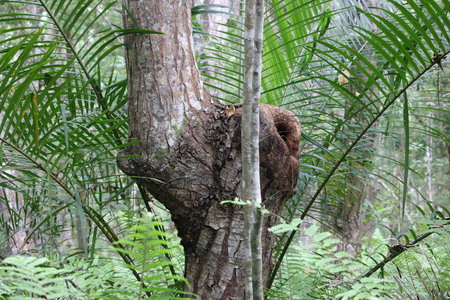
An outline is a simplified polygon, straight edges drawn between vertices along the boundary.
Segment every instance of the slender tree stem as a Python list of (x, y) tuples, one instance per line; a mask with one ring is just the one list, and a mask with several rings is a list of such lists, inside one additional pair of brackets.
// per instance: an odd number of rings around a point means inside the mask
[[(253, 59), (254, 53), (253, 49), (254, 41), (254, 15), (256, 0), (247, 0), (245, 3), (245, 13), (244, 50), (245, 54), (244, 59), (244, 78), (243, 99), (242, 132), (241, 130), (242, 142), (242, 196), (244, 201), (248, 201), (254, 203), (256, 195), (253, 191), (259, 190), (252, 174), (255, 170), (251, 168), (256, 164), (251, 160), (256, 158), (252, 154), (255, 150), (252, 141), (252, 131), (260, 130), (257, 128), (252, 128), (252, 109), (251, 105), (252, 99), (252, 87)], [(254, 216), (253, 205), (247, 205), (244, 209), (244, 223), (245, 275), (246, 279), (245, 292), (246, 299), (253, 299), (253, 261), (251, 241), (252, 233), (252, 225), (254, 221)]]
[(247, 279), (246, 290), (246, 299), (263, 299), (262, 268), (262, 254), (261, 239), (262, 217), (255, 204), (261, 204), (259, 161), (259, 106), (261, 90), (262, 48), (264, 13), (264, 4), (263, 0), (248, 0), (245, 4), (245, 30), (244, 37), (245, 45), (244, 94), (243, 104), (242, 127), (242, 192), (243, 200), (250, 204), (245, 207), (244, 226), (245, 237), (246, 275)]

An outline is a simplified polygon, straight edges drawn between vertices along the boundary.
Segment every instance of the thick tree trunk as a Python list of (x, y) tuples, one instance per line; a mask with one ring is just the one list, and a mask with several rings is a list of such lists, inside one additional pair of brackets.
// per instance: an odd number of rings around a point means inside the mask
[[(130, 124), (129, 141), (137, 141), (119, 154), (118, 164), (122, 171), (133, 177), (169, 209), (185, 250), (186, 264), (186, 276), (191, 285), (185, 289), (199, 294), (204, 299), (247, 299), (244, 292), (243, 247), (243, 207), (231, 204), (221, 205), (221, 201), (241, 196), (240, 182), (241, 166), (240, 137), (241, 108), (237, 108), (234, 112), (211, 99), (202, 85), (194, 57), (191, 32), (190, 1), (183, 5), (179, 0), (156, 1), (152, 0), (136, 1), (128, 0), (126, 5), (133, 18), (124, 13), (125, 28), (139, 27), (164, 32), (164, 35), (128, 35), (125, 40), (127, 47), (127, 65), (129, 81), (129, 108)], [(297, 119), (288, 110), (263, 104), (260, 114), (261, 193), (265, 207), (274, 214), (279, 214), (285, 200), (293, 195), (298, 175), (300, 126)], [(271, 258), (274, 238), (266, 229), (277, 222), (274, 215), (265, 217), (263, 225), (263, 280), (266, 281), (271, 265)]]

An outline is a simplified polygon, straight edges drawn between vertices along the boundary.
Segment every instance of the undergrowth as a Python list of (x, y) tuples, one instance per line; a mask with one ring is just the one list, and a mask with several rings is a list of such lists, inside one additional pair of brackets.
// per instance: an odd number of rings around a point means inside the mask
[[(337, 251), (340, 241), (328, 232), (320, 232), (319, 226), (313, 225), (301, 233), (310, 239), (310, 243), (292, 245), (283, 265), (279, 272), (273, 288), (266, 293), (266, 299), (299, 299), (355, 299), (448, 299), (450, 288), (450, 232), (448, 218), (424, 218), (421, 226), (414, 231), (410, 229), (408, 235), (403, 235), (394, 242), (378, 230), (364, 240), (365, 248), (356, 256), (344, 251)], [(183, 266), (173, 260), (180, 255), (172, 250), (173, 245), (167, 233), (157, 229), (162, 224), (149, 218), (141, 218), (130, 224), (127, 236), (118, 242), (124, 247), (112, 249), (105, 255), (88, 260), (74, 256), (63, 258), (57, 255), (43, 257), (23, 256), (10, 256), (0, 262), (0, 299), (22, 300), (35, 299), (184, 299), (197, 297), (182, 291), (186, 281), (180, 274)], [(115, 255), (116, 251), (124, 251), (132, 257), (133, 265), (125, 264)], [(292, 230), (293, 224), (277, 226), (274, 231), (279, 233), (285, 230)], [(400, 244), (402, 248), (395, 258), (389, 260)], [(141, 282), (137, 281), (131, 270), (138, 272)], [(431, 236), (427, 239), (420, 239), (421, 236)], [(370, 270), (375, 270), (368, 276)]]
[[(189, 295), (182, 291), (186, 280), (181, 276), (171, 273), (171, 267), (175, 264), (167, 258), (175, 254), (171, 249), (166, 233), (156, 229), (161, 223), (144, 219), (139, 219), (136, 224), (129, 229), (129, 234), (118, 243), (126, 246), (126, 250), (116, 249), (118, 251), (126, 251), (133, 259), (134, 265), (126, 265), (118, 258), (114, 257), (114, 253), (111, 248), (110, 257), (97, 257), (92, 260), (87, 260), (73, 257), (65, 260), (58, 259), (57, 255), (46, 257), (18, 256), (11, 256), (4, 259), (0, 264), (0, 299), (16, 300), (37, 299), (145, 299), (184, 299)], [(143, 282), (138, 282), (130, 270), (136, 270)], [(196, 295), (190, 295), (191, 300)]]
[[(424, 219), (422, 226), (416, 230), (423, 230), (423, 235), (417, 235), (413, 230), (392, 243), (392, 239), (383, 236), (380, 230), (375, 230), (372, 236), (365, 239), (363, 250), (356, 256), (346, 252), (337, 252), (339, 241), (330, 232), (319, 232), (319, 226), (313, 225), (303, 233), (311, 242), (307, 245), (297, 244), (291, 247), (282, 267), (278, 273), (273, 288), (266, 293), (267, 299), (294, 299), (298, 300), (319, 299), (361, 299), (365, 300), (374, 299), (417, 299), (450, 299), (450, 231), (448, 219)], [(390, 261), (392, 252), (401, 247), (401, 253)], [(369, 277), (367, 272), (375, 267), (379, 267)], [(431, 238), (421, 240), (419, 238), (429, 233)], [(412, 244), (416, 239), (422, 242)]]

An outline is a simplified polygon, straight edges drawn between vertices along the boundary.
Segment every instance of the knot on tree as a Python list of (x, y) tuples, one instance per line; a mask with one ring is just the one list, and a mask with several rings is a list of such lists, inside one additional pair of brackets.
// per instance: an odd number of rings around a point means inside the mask
[[(273, 212), (279, 212), (284, 202), (294, 194), (299, 172), (299, 158), (300, 152), (299, 148), (301, 132), (301, 128), (299, 120), (293, 113), (286, 109), (268, 104), (261, 104), (260, 109), (260, 162), (261, 182), (262, 198), (266, 207)], [(242, 111), (239, 107), (233, 116), (240, 122), (242, 115)], [(238, 135), (240, 136), (240, 127), (239, 131)]]
[(300, 144), (301, 128), (300, 123), (297, 117), (293, 113), (286, 109), (280, 107), (269, 105), (262, 105), (262, 109), (265, 110), (272, 116), (274, 125), (278, 134), (283, 140), (285, 142), (289, 152), (291, 156), (297, 160), (299, 159), (300, 152), (299, 142)]
[[(277, 213), (281, 210), (282, 206), (286, 200), (294, 195), (299, 173), (299, 157), (300, 153), (299, 148), (301, 129), (300, 123), (296, 116), (288, 110), (280, 107), (269, 105), (261, 105), (260, 111), (260, 161), (261, 183), (262, 195), (266, 208)], [(284, 195), (279, 198), (279, 194)]]
[[(169, 209), (176, 224), (184, 246), (196, 245), (206, 221), (210, 215), (214, 215), (211, 220), (222, 220), (218, 216), (229, 208), (219, 203), (224, 200), (230, 200), (241, 197), (241, 130), (242, 108), (236, 108), (232, 115), (227, 114), (224, 106), (219, 104), (194, 114), (192, 118), (180, 125), (180, 132), (174, 145), (164, 149), (164, 159), (161, 159), (162, 148), (144, 142), (131, 144), (119, 154), (118, 164), (122, 171), (131, 176), (142, 186)], [(299, 157), (300, 123), (293, 113), (283, 108), (261, 103), (260, 112), (260, 166), (261, 194), (266, 208), (275, 215), (279, 214), (286, 200), (293, 196), (299, 173)], [(169, 136), (159, 125), (143, 131), (142, 137), (158, 135), (164, 137)], [(273, 224), (277, 221), (268, 218), (268, 223)], [(146, 140), (138, 136), (133, 140)], [(219, 227), (223, 225), (213, 226), (209, 223), (208, 227)]]

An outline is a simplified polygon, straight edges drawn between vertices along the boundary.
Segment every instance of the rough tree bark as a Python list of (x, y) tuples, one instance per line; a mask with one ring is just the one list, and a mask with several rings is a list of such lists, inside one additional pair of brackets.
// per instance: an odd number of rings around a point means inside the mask
[[(137, 141), (119, 153), (118, 164), (121, 170), (132, 177), (141, 184), (170, 211), (185, 251), (186, 277), (190, 283), (186, 290), (199, 294), (204, 299), (247, 299), (244, 289), (245, 282), (243, 246), (243, 206), (219, 203), (223, 200), (231, 200), (241, 196), (240, 178), (241, 170), (240, 133), (241, 111), (239, 107), (233, 112), (210, 97), (203, 87), (194, 57), (191, 32), (190, 1), (182, 5), (180, 0), (145, 0), (141, 1), (129, 0), (125, 2), (124, 24), (126, 28), (138, 27), (164, 32), (164, 35), (130, 35), (126, 36), (130, 127), (128, 141)], [(271, 258), (274, 238), (266, 229), (275, 224), (285, 201), (293, 195), (299, 172), (299, 150), (300, 126), (296, 117), (285, 109), (263, 104), (260, 111), (261, 194), (265, 207), (274, 214), (263, 218), (263, 281), (266, 282), (271, 265)]]

